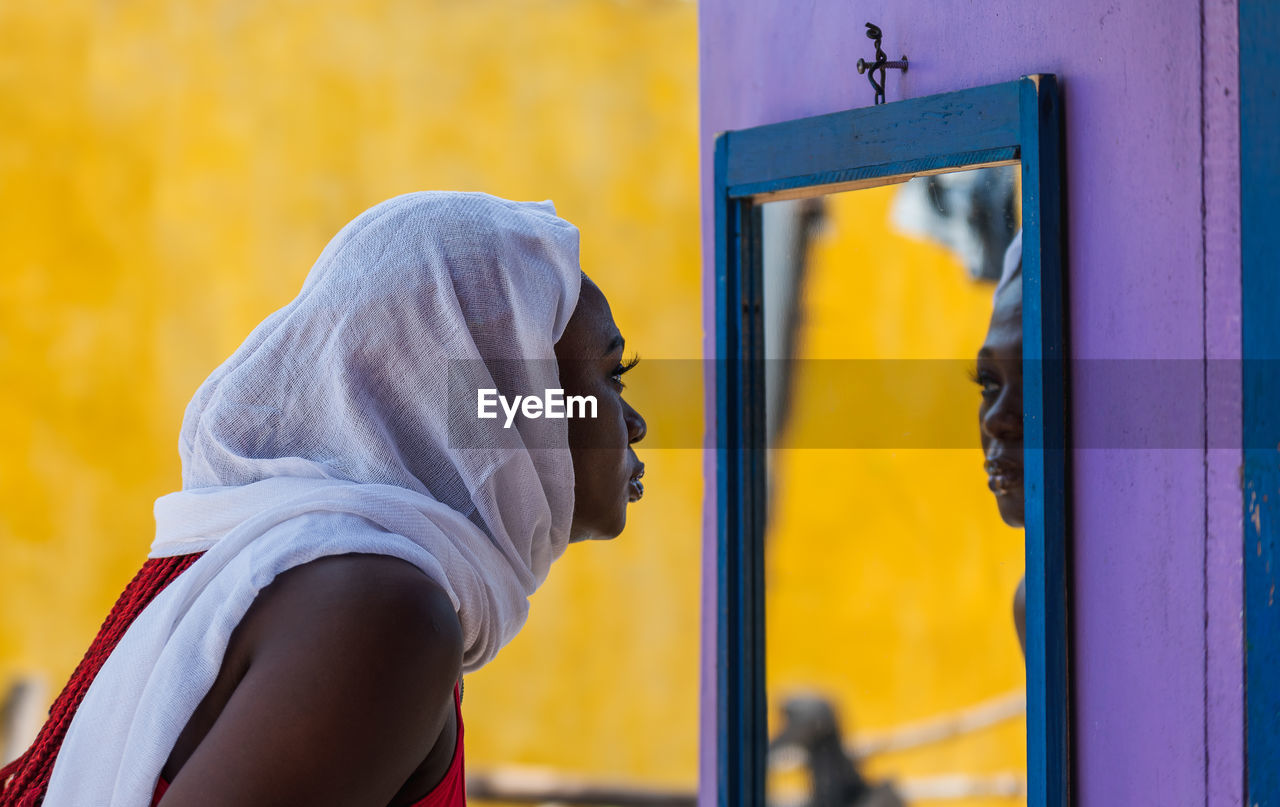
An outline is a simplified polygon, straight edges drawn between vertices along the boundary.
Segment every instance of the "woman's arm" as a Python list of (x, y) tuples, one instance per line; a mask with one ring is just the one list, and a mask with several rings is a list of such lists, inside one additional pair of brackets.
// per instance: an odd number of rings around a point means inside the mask
[(413, 566), (395, 558), (366, 555), (347, 555), (318, 560), (286, 572), (260, 594), (246, 620), (249, 663), (244, 675), (206, 735), (183, 765), (160, 804), (166, 807), (289, 804), (386, 806), (438, 742), (448, 742), (451, 757), (454, 736), (441, 737), (454, 708), (453, 691), (461, 667), (462, 633), (447, 593)]

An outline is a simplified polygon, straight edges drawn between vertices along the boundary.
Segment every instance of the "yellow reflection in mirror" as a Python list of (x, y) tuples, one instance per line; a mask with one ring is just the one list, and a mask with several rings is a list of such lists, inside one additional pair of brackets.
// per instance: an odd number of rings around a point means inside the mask
[[(822, 807), (831, 802), (863, 807), (917, 806), (998, 807), (1025, 803), (1025, 675), (1012, 615), (1012, 598), (1024, 567), (1023, 532), (1002, 522), (985, 474), (976, 421), (980, 389), (967, 378), (992, 313), (991, 257), (958, 240), (928, 235), (904, 209), (924, 178), (911, 183), (765, 206), (766, 349), (771, 358), (897, 361), (931, 359), (937, 369), (902, 392), (922, 421), (950, 417), (960, 407), (974, 424), (969, 448), (787, 448), (788, 444), (815, 446), (833, 429), (832, 418), (876, 418), (878, 409), (903, 406), (897, 395), (867, 395), (855, 388), (837, 390), (838, 413), (816, 403), (829, 400), (841, 374), (825, 372), (823, 361), (777, 362), (768, 375), (771, 441), (765, 571), (767, 681), (771, 743), (769, 782), (770, 804)], [(999, 260), (1018, 221), (1016, 166), (975, 171), (1007, 185), (1013, 209), (986, 212), (1008, 220), (985, 236)], [(958, 216), (936, 187), (922, 191), (936, 209)]]

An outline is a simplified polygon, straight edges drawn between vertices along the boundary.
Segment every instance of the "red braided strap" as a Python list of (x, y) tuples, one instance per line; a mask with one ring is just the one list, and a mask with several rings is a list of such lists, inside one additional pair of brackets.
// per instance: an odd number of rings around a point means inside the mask
[(71, 676), (69, 681), (50, 709), (50, 716), (28, 750), (0, 771), (0, 807), (37, 807), (42, 801), (47, 790), (53, 765), (73, 716), (100, 668), (137, 616), (164, 588), (190, 566), (201, 555), (192, 554), (147, 560), (116, 602), (85, 655)]

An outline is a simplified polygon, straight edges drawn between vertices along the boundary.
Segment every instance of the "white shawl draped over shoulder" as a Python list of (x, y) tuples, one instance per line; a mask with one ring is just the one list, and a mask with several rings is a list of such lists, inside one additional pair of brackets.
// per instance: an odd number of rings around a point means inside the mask
[(147, 807), (172, 745), (219, 672), (230, 635), (258, 593), (283, 571), (320, 557), (357, 552), (391, 555), (414, 564), (449, 592), (464, 635), (464, 670), (488, 663), (525, 623), (529, 598), (568, 543), (574, 480), (564, 420), (522, 419), (511, 427), (476, 417), (475, 388), (484, 385), (508, 396), (559, 386), (553, 349), (577, 303), (581, 279), (576, 228), (556, 216), (551, 203), (516, 203), (481, 194), (423, 192), (396, 197), (369, 209), (346, 226), (324, 249), (295, 300), (266, 318), (200, 388), (186, 410), (180, 441), (184, 490), (157, 499), (153, 557), (205, 552), (140, 614), (101, 669), (74, 717), (52, 772), (45, 807)]

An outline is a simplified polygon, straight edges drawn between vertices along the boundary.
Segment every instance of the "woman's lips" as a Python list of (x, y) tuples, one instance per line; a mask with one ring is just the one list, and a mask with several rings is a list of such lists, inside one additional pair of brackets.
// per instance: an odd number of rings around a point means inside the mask
[(990, 475), (988, 481), (988, 486), (990, 490), (998, 495), (1005, 495), (1015, 490), (1021, 485), (1021, 478), (1013, 478), (1003, 475)]
[(994, 460), (987, 460), (984, 467), (988, 474), (988, 486), (990, 490), (998, 495), (1002, 495), (1012, 492), (1020, 487), (1022, 480), (1022, 470), (1020, 466), (1007, 460), (998, 459)]
[(628, 484), (628, 494), (629, 502), (635, 502), (640, 500), (644, 494), (644, 486), (641, 479), (644, 475), (644, 467), (642, 463), (640, 467), (631, 477)]

